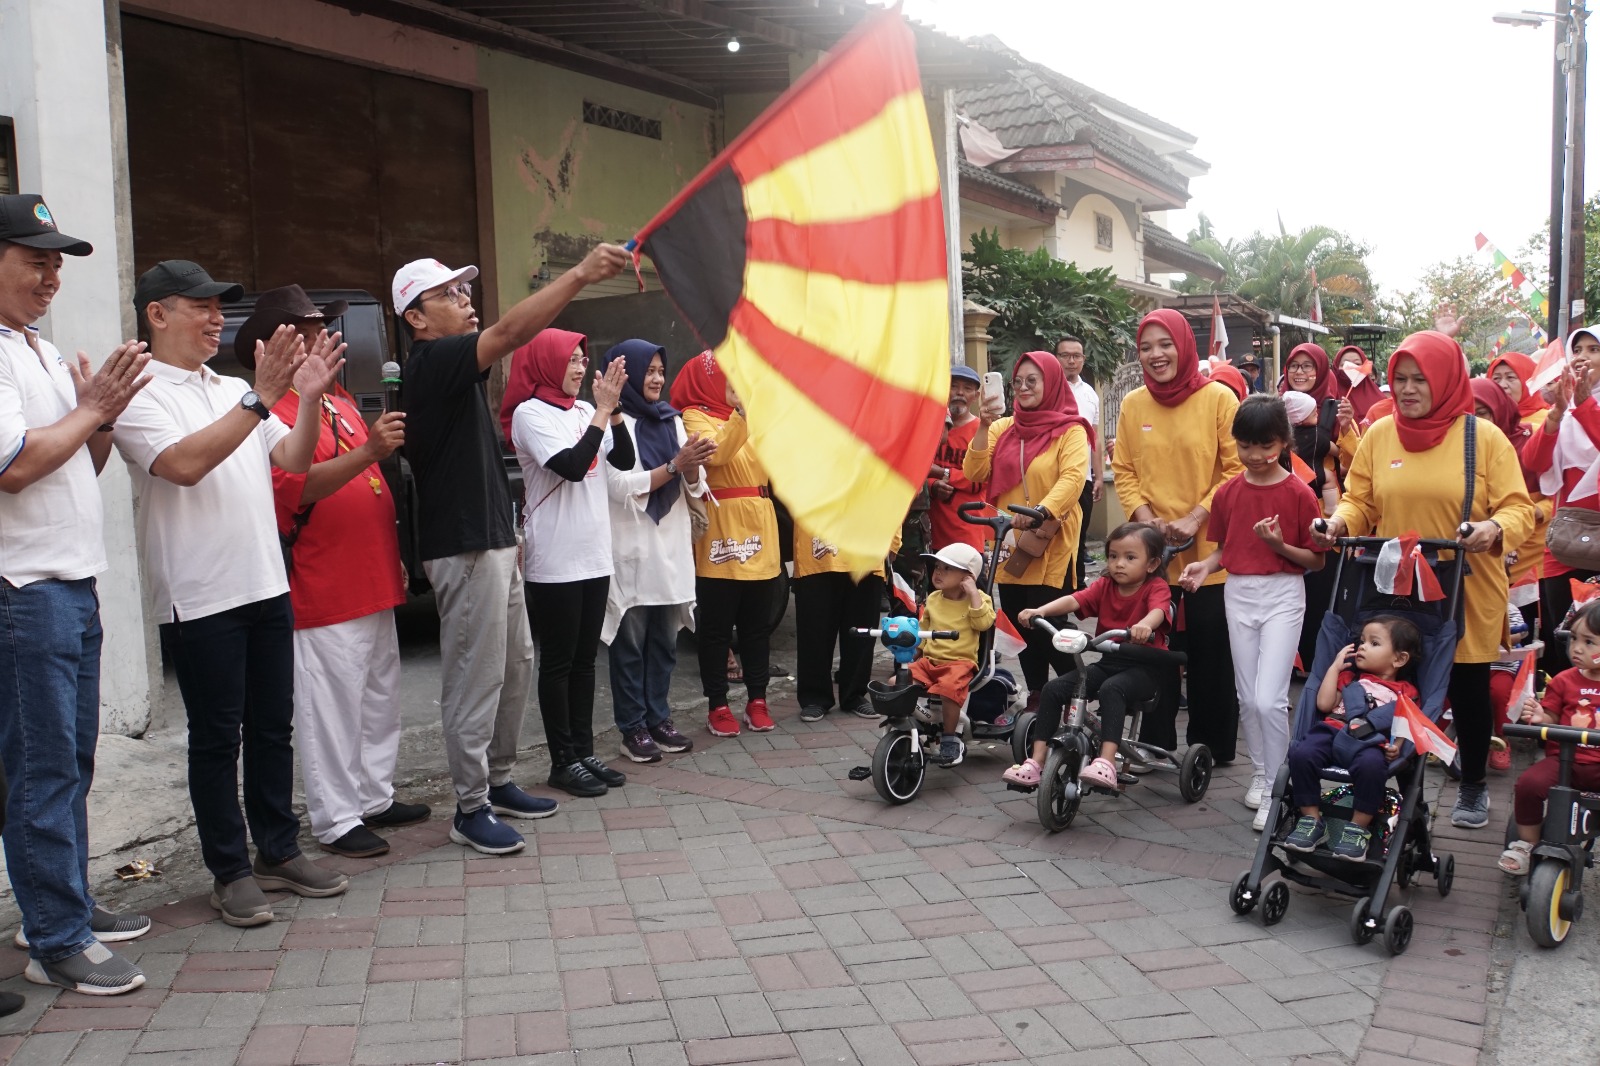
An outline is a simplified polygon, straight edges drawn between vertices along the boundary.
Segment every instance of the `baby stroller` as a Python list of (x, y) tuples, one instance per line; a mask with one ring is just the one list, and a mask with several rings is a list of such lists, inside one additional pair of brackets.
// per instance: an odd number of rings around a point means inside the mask
[[(889, 683), (875, 680), (869, 684), (869, 698), (883, 719), (883, 735), (876, 746), (871, 765), (852, 768), (848, 776), (853, 780), (871, 779), (878, 794), (888, 803), (899, 805), (916, 798), (925, 782), (927, 765), (941, 765), (932, 759), (942, 735), (939, 701), (929, 699), (925, 687), (902, 678), (902, 669), (914, 659), (922, 639), (948, 639), (950, 634), (920, 632), (915, 619), (891, 616), (878, 629), (857, 629), (859, 635), (878, 637), (895, 659), (895, 678)], [(989, 686), (1010, 686), (995, 649), (995, 628), (981, 633), (977, 661), (978, 671), (969, 685), (967, 706), (963, 707), (962, 722), (975, 739), (1009, 741), (1015, 761), (1022, 761), (1031, 749), (1033, 714), (1014, 717), (1007, 713), (990, 723), (967, 718), (974, 695)], [(987, 518), (978, 514), (986, 505), (975, 501), (960, 505), (959, 512), (964, 521), (992, 528), (993, 540), (976, 585), (992, 599), (999, 566), (1001, 546), (1014, 521), (1003, 512)], [(1009, 510), (1044, 522), (1046, 516), (1032, 508), (1013, 506)]]
[[(1236, 914), (1249, 914), (1260, 902), (1263, 922), (1270, 926), (1283, 919), (1291, 896), (1285, 880), (1356, 899), (1348, 923), (1353, 942), (1366, 945), (1381, 931), (1385, 947), (1394, 955), (1404, 951), (1412, 938), (1413, 918), (1406, 905), (1386, 906), (1392, 887), (1409, 888), (1419, 873), (1431, 873), (1441, 896), (1448, 895), (1453, 882), (1454, 856), (1433, 852), (1428, 806), (1423, 797), (1425, 762), (1409, 742), (1387, 767), (1391, 784), (1372, 828), (1372, 840), (1364, 861), (1338, 859), (1323, 847), (1313, 852), (1293, 852), (1282, 846), (1296, 819), (1287, 764), (1279, 769), (1265, 804), (1271, 804), (1267, 831), (1262, 834), (1252, 866), (1237, 877), (1230, 890), (1229, 903)], [(1443, 711), (1462, 615), (1461, 581), (1466, 567), (1465, 554), (1454, 540), (1418, 540), (1418, 546), (1445, 595), (1438, 601), (1379, 593), (1374, 578), (1383, 538), (1340, 538), (1332, 604), (1322, 621), (1309, 678), (1296, 707), (1291, 733), (1298, 740), (1323, 716), (1316, 706), (1317, 684), (1343, 648), (1354, 641), (1365, 621), (1379, 615), (1398, 615), (1416, 624), (1424, 645), (1416, 681), (1422, 711), (1436, 723)], [(1322, 776), (1341, 785), (1323, 794), (1322, 809), (1330, 828), (1350, 818), (1349, 772), (1330, 766)], [(1282, 878), (1262, 887), (1274, 871)], [(1453, 553), (1452, 560), (1441, 560), (1440, 551)]]

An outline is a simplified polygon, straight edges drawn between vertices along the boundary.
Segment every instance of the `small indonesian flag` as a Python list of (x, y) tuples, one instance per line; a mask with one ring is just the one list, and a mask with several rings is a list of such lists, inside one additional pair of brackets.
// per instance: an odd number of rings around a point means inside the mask
[(1208, 355), (1214, 359), (1220, 357), (1226, 360), (1229, 339), (1220, 303), (1220, 298), (1214, 294), (1214, 306), (1211, 327), (1209, 349)]
[(998, 655), (1014, 658), (1018, 657), (1026, 645), (1024, 638), (1020, 635), (1008, 617), (1003, 613), (996, 613), (994, 648)]
[(1455, 761), (1457, 753), (1457, 747), (1437, 724), (1430, 720), (1410, 698), (1402, 694), (1397, 703), (1391, 731), (1393, 738), (1410, 741), (1420, 753), (1434, 755), (1447, 765)]
[(1423, 602), (1430, 602), (1444, 599), (1444, 592), (1432, 570), (1428, 565), (1419, 546), (1419, 535), (1414, 531), (1408, 531), (1384, 544), (1381, 552), (1398, 551), (1399, 563), (1392, 582), (1386, 587), (1382, 581), (1374, 581), (1379, 591), (1387, 595), (1403, 597), (1414, 597)]
[(891, 594), (895, 603), (899, 605), (906, 616), (916, 617), (918, 612), (915, 592), (903, 576), (898, 572), (891, 570)]
[(1550, 342), (1540, 354), (1533, 373), (1529, 378), (1527, 385), (1528, 391), (1535, 392), (1556, 381), (1567, 368), (1567, 363), (1562, 342), (1559, 338)]
[(1374, 369), (1373, 365), (1370, 360), (1364, 358), (1358, 366), (1346, 366), (1342, 368), (1342, 372), (1348, 380), (1351, 388), (1360, 384), (1362, 380), (1370, 378)]
[(1296, 477), (1308, 485), (1315, 485), (1316, 475), (1312, 467), (1303, 460), (1297, 453), (1290, 451), (1291, 472)]
[(1315, 268), (1313, 266), (1310, 270), (1312, 291), (1312, 304), (1310, 312), (1310, 321), (1319, 324), (1323, 323), (1323, 312), (1320, 297), (1320, 289)]
[(1522, 707), (1526, 700), (1534, 697), (1537, 668), (1535, 653), (1532, 648), (1523, 653), (1516, 673), (1513, 680), (1512, 690), (1506, 711), (1507, 721), (1515, 722), (1519, 719)]

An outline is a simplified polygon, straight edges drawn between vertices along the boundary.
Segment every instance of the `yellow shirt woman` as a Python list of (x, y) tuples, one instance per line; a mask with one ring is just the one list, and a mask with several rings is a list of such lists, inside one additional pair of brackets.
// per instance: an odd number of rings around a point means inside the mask
[(688, 408), (682, 415), (686, 432), (715, 438), (718, 447), (706, 465), (709, 525), (705, 534), (695, 542), (696, 576), (740, 580), (764, 580), (777, 576), (782, 564), (775, 509), (767, 493), (767, 474), (751, 448), (745, 447), (750, 432), (742, 414), (735, 412), (725, 420), (699, 408)]
[[(1014, 576), (1001, 568), (997, 583), (1063, 587), (1070, 562), (1076, 555), (1081, 532), (1081, 511), (1079, 503), (1089, 464), (1088, 436), (1082, 428), (1075, 425), (1031, 461), (1020, 483), (999, 497), (998, 506), (1020, 505), (1044, 508), (1061, 521), (1061, 530), (1021, 575)], [(988, 480), (992, 466), (991, 443), (999, 440), (1015, 419), (1006, 416), (993, 424), (986, 435), (980, 430), (966, 454), (962, 473), (974, 483)]]

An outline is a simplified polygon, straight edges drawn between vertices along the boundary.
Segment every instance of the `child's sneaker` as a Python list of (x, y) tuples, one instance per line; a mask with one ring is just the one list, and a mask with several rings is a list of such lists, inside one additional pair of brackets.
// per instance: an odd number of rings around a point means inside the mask
[(1041, 780), (1042, 768), (1034, 759), (1030, 758), (1021, 763), (1014, 765), (1004, 772), (1002, 776), (1005, 781), (1025, 786), (1034, 787), (1038, 786)]
[(1110, 789), (1120, 788), (1116, 769), (1110, 761), (1102, 757), (1097, 757), (1081, 769), (1079, 775), (1080, 783)]
[(737, 737), (740, 733), (740, 727), (738, 722), (727, 705), (722, 705), (712, 709), (708, 717), (708, 729), (714, 736), (723, 737)]
[(960, 736), (956, 735), (945, 735), (941, 740), (937, 760), (940, 765), (947, 767), (952, 767), (960, 764), (964, 760), (965, 746)]
[(1321, 818), (1303, 815), (1298, 818), (1292, 831), (1282, 844), (1285, 848), (1300, 852), (1312, 852), (1327, 839), (1325, 824)]
[(1330, 846), (1330, 851), (1333, 856), (1342, 860), (1359, 862), (1365, 860), (1371, 839), (1371, 833), (1369, 829), (1346, 823), (1337, 841)]
[(753, 731), (759, 732), (772, 731), (775, 725), (768, 710), (767, 702), (763, 697), (749, 700), (746, 708), (745, 717), (746, 724)]

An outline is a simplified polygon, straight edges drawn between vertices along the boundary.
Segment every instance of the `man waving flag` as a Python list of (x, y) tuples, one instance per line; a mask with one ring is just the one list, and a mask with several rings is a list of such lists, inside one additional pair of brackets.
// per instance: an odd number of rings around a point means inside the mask
[(669, 296), (736, 388), (750, 420), (752, 446), (796, 522), (836, 547), (859, 575), (881, 566), (884, 555), (932, 461), (945, 418), (949, 376), (946, 260), (939, 178), (916, 65), (913, 34), (896, 9), (872, 17), (769, 108), (634, 238), (635, 254), (649, 254)]

